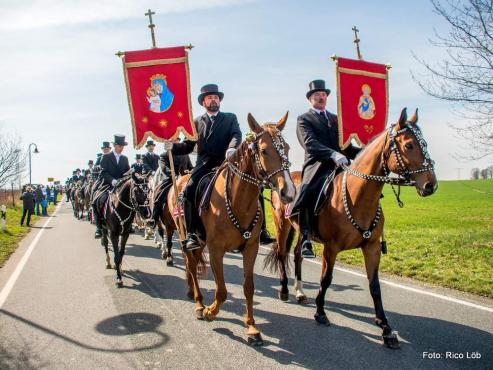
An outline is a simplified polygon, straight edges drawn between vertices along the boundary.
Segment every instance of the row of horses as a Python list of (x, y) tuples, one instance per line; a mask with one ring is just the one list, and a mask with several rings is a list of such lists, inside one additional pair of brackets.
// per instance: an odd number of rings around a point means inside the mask
[[(195, 317), (200, 320), (214, 321), (227, 297), (223, 265), (224, 253), (231, 252), (241, 253), (243, 257), (244, 280), (243, 285), (246, 302), (245, 322), (248, 344), (263, 345), (261, 333), (255, 323), (253, 308), (254, 282), (254, 266), (259, 249), (259, 237), (263, 215), (258, 200), (264, 185), (272, 189), (272, 213), (276, 230), (276, 239), (264, 265), (279, 272), (281, 285), (278, 297), (284, 301), (289, 299), (287, 268), (288, 259), (298, 227), (297, 217), (286, 217), (286, 208), (294, 199), (301, 177), (300, 172), (289, 172), (289, 147), (281, 134), (288, 117), (287, 113), (277, 122), (260, 125), (249, 113), (248, 124), (251, 131), (233, 155), (218, 168), (210, 186), (211, 191), (200, 209), (201, 224), (199, 235), (201, 249), (185, 253), (188, 296), (195, 301)], [(314, 317), (317, 323), (329, 326), (330, 322), (324, 309), (326, 292), (331, 284), (335, 262), (339, 252), (360, 247), (364, 258), (371, 296), (373, 300), (376, 314), (375, 322), (382, 330), (383, 344), (390, 348), (399, 348), (399, 341), (384, 312), (378, 275), (384, 217), (379, 203), (384, 184), (415, 186), (420, 196), (428, 196), (436, 191), (437, 181), (424, 138), (417, 124), (417, 110), (409, 120), (405, 108), (398, 121), (372, 140), (349, 167), (345, 167), (334, 178), (326, 200), (316, 218), (313, 239), (323, 245), (320, 286), (316, 299), (316, 311)], [(106, 251), (107, 265), (109, 265), (108, 239), (112, 242), (118, 286), (123, 285), (121, 264), (132, 223), (136, 214), (146, 222), (150, 222), (154, 191), (162, 175), (158, 172), (151, 180), (148, 174), (128, 173), (111, 192), (107, 202), (95, 204), (103, 215), (103, 234), (102, 243)], [(172, 235), (180, 226), (180, 194), (188, 181), (189, 175), (178, 177), (176, 189), (171, 188), (156, 227), (158, 235), (167, 242), (163, 254), (172, 266)], [(208, 259), (216, 284), (214, 301), (205, 307), (199, 283), (205, 269), (205, 246), (208, 250)], [(300, 240), (299, 235), (293, 251), (295, 270), (294, 288), (296, 300), (304, 303), (307, 299), (303, 289)]]

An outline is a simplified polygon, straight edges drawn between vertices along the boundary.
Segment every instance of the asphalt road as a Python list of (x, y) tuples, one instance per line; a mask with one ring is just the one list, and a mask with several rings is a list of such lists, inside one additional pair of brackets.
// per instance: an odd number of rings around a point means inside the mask
[[(44, 218), (23, 242), (4, 268), (0, 269), (0, 369), (46, 368), (51, 369), (204, 369), (262, 369), (290, 367), (321, 369), (419, 369), (493, 369), (493, 303), (487, 300), (478, 300), (479, 307), (435, 296), (433, 290), (417, 287), (415, 291), (396, 285), (382, 284), (384, 306), (391, 324), (398, 333), (402, 344), (399, 350), (386, 349), (381, 344), (380, 329), (373, 324), (374, 311), (366, 279), (353, 273), (337, 270), (328, 295), (327, 313), (332, 323), (330, 327), (319, 326), (312, 320), (321, 265), (312, 262), (304, 264), (305, 291), (310, 299), (307, 305), (298, 305), (291, 294), (291, 302), (283, 303), (277, 299), (278, 278), (262, 268), (266, 250), (262, 249), (256, 264), (255, 317), (265, 342), (264, 347), (251, 347), (247, 344), (242, 319), (244, 308), (241, 255), (229, 254), (225, 261), (225, 272), (229, 296), (215, 322), (195, 321), (193, 314), (194, 305), (185, 295), (183, 261), (179, 249), (174, 249), (175, 267), (166, 267), (152, 241), (145, 241), (139, 233), (130, 237), (124, 262), (126, 272), (123, 289), (115, 287), (115, 271), (105, 269), (104, 253), (98, 241), (93, 239), (94, 227), (88, 223), (74, 219), (68, 204), (63, 204), (43, 229)], [(214, 284), (209, 270), (209, 279), (201, 281), (206, 304), (212, 303)], [(20, 264), (23, 268), (11, 289), (12, 276), (20, 271)]]

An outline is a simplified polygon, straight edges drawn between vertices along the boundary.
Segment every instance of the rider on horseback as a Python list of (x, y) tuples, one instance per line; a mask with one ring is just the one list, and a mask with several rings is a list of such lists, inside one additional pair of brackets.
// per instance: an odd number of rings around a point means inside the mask
[(135, 156), (136, 162), (131, 165), (131, 167), (134, 171), (135, 172), (141, 174), (144, 172), (144, 166), (142, 162), (142, 155), (140, 154), (136, 154), (136, 158)]
[(154, 141), (152, 140), (148, 140), (146, 144), (146, 147), (148, 151), (143, 157), (143, 162), (144, 170), (145, 172), (149, 172), (153, 174), (158, 168), (158, 163), (159, 157), (158, 155), (154, 153), (155, 145)]
[(184, 249), (190, 251), (200, 248), (196, 231), (199, 218), (195, 203), (195, 193), (200, 179), (214, 168), (220, 166), (226, 157), (232, 155), (241, 143), (242, 134), (235, 114), (219, 112), (220, 103), (224, 95), (215, 84), (209, 84), (201, 87), (201, 93), (198, 97), (199, 103), (206, 109), (206, 113), (199, 117), (195, 118), (194, 122), (198, 135), (198, 141), (186, 140), (182, 143), (173, 144), (170, 140), (164, 143), (165, 150), (172, 150), (173, 155), (183, 155), (191, 153), (197, 144), (197, 159), (196, 166), (192, 171), (190, 179), (184, 191), (184, 213), (188, 239)]
[(305, 152), (305, 161), (303, 165), (301, 186), (294, 203), (291, 215), (299, 214), (299, 222), (301, 237), (301, 254), (307, 258), (314, 258), (310, 237), (312, 232), (311, 226), (314, 221), (314, 207), (321, 189), (327, 178), (338, 166), (348, 164), (347, 156), (353, 159), (360, 149), (351, 145), (343, 151), (339, 145), (338, 117), (326, 110), (327, 98), (331, 91), (325, 87), (325, 80), (315, 80), (309, 83), (309, 91), (305, 94), (311, 106), (309, 111), (298, 117), (297, 122), (297, 137)]
[[(115, 135), (113, 144), (114, 148), (113, 151), (103, 155), (101, 161), (101, 167), (100, 180), (102, 181), (102, 185), (99, 190), (99, 194), (93, 198), (93, 206), (100, 197), (101, 199), (100, 204), (103, 204), (108, 196), (108, 188), (113, 188), (126, 172), (130, 170), (128, 159), (122, 152), (127, 143), (125, 140), (125, 136), (121, 135)], [(101, 210), (97, 207), (93, 207), (95, 220), (97, 229), (96, 228), (95, 238), (100, 238), (102, 234), (101, 227), (101, 216), (102, 218)]]

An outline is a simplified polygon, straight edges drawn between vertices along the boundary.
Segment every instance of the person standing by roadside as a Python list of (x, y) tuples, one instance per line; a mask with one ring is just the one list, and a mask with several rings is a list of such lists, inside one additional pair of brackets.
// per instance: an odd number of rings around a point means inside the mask
[(56, 207), (57, 203), (57, 199), (59, 186), (57, 185), (58, 186), (54, 186), (53, 191), (53, 203)]
[(27, 213), (27, 221), (25, 225), (30, 226), (31, 217), (34, 212), (35, 200), (34, 195), (32, 191), (31, 186), (28, 185), (23, 193), (20, 198), (23, 202), (23, 212), (20, 224), (22, 227)]
[(42, 201), (44, 198), (43, 190), (42, 189), (41, 185), (38, 185), (35, 191), (35, 195), (34, 193), (35, 199), (35, 213), (38, 217), (39, 216), (41, 212), (40, 209)]

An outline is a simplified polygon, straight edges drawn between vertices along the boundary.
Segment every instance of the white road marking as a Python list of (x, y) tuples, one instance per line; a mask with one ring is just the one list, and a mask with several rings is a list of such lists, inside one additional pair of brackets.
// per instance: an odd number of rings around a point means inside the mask
[(31, 254), (45, 230), (51, 221), (53, 217), (50, 217), (56, 215), (59, 210), (61, 206), (65, 202), (60, 202), (51, 216), (47, 218), (41, 227), (41, 229), (36, 236), (29, 246), (27, 250), (21, 260), (8, 280), (6, 284), (0, 293), (0, 309), (2, 308), (5, 302), (13, 288), (16, 282), (29, 258)]
[[(383, 279), (379, 279), (380, 283), (382, 283), (390, 286), (417, 293), (430, 296), (447, 301), (478, 309), (481, 310), (493, 313), (493, 308), (481, 305), (467, 301), (432, 292), (425, 290), (404, 285), (393, 282)], [(360, 277), (367, 279), (366, 273), (364, 274), (344, 268), (340, 267), (335, 267), (335, 271), (336, 270)], [(305, 259), (305, 261), (316, 264), (321, 266), (323, 264), (321, 262), (315, 259)], [(261, 246), (262, 249), (271, 251), (270, 248), (265, 247)]]

